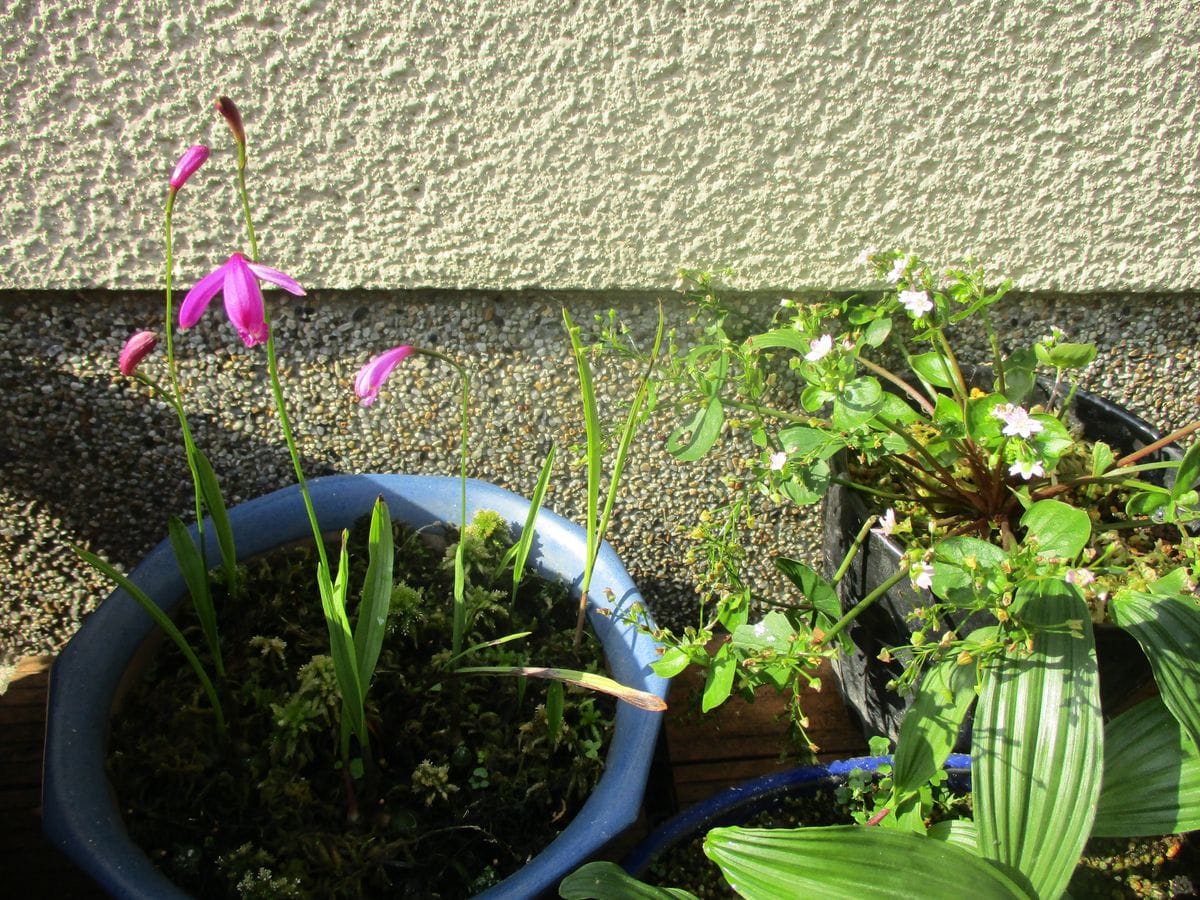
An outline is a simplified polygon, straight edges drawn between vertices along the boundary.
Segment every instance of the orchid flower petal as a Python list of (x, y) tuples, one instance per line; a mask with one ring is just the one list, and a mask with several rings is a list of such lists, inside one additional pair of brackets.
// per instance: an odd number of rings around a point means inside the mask
[(133, 375), (142, 361), (154, 350), (157, 344), (157, 335), (151, 331), (139, 331), (132, 335), (126, 342), (119, 355), (118, 366), (121, 373), (127, 376)]
[(246, 261), (246, 265), (249, 269), (258, 278), (273, 284), (297, 296), (304, 296), (306, 292), (300, 284), (282, 271), (257, 263)]
[(172, 192), (178, 191), (209, 157), (210, 153), (209, 148), (201, 144), (192, 146), (181, 155), (169, 179), (169, 185)]
[(377, 356), (364, 365), (357, 374), (355, 380), (355, 392), (362, 406), (369, 406), (373, 404), (382, 385), (399, 363), (413, 352), (412, 345), (400, 345)]
[(199, 320), (211, 300), (223, 287), (225, 276), (225, 266), (223, 265), (212, 271), (195, 284), (185, 297), (179, 309), (179, 328), (186, 329), (193, 327)]
[(247, 348), (267, 341), (268, 333), (265, 318), (264, 302), (261, 289), (243, 254), (234, 253), (225, 266), (224, 299), (227, 314)]

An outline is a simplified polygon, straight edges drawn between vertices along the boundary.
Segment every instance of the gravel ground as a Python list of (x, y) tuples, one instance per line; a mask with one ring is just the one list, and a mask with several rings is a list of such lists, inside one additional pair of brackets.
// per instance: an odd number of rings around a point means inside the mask
[[(114, 361), (125, 339), (134, 330), (159, 327), (162, 313), (159, 294), (0, 294), (0, 579), (9, 587), (0, 609), (0, 665), (20, 655), (56, 652), (109, 590), (67, 547), (78, 543), (127, 569), (164, 535), (167, 515), (188, 516), (192, 496), (175, 417), (139, 384), (118, 374)], [(656, 297), (535, 292), (497, 294), (427, 291), (403, 293), (320, 293), (272, 304), (286, 395), (308, 475), (370, 471), (454, 474), (458, 389), (451, 375), (423, 359), (409, 360), (369, 411), (353, 403), (352, 376), (370, 355), (400, 342), (414, 342), (441, 350), (467, 364), (475, 383), (471, 473), (528, 496), (552, 440), (565, 450), (583, 441), (574, 370), (560, 315), (564, 304), (582, 325), (615, 303), (638, 335), (648, 338), (654, 325)], [(1057, 324), (1075, 339), (1097, 342), (1102, 351), (1084, 382), (1162, 428), (1180, 425), (1200, 415), (1200, 296), (1050, 296), (1007, 297), (994, 316), (1005, 341), (1031, 340)], [(193, 431), (215, 466), (230, 504), (291, 483), (291, 467), (272, 409), (262, 349), (246, 350), (215, 305), (198, 328), (181, 336), (177, 346)], [(658, 618), (671, 624), (689, 621), (696, 574), (683, 563), (689, 525), (724, 495), (718, 477), (739, 463), (735, 448), (695, 465), (676, 464), (662, 448), (673, 423), (662, 420), (642, 430), (610, 537)], [(751, 543), (765, 574), (773, 552), (816, 558), (815, 510), (778, 509), (761, 517)], [(576, 454), (563, 453), (546, 505), (579, 521), (584, 480)], [(632, 391), (632, 376), (614, 366), (598, 375), (602, 399), (611, 409)], [(769, 317), (779, 297), (774, 295), (745, 301)], [(967, 357), (984, 349), (979, 335), (966, 335)], [(668, 298), (668, 317), (683, 322), (681, 307)], [(782, 589), (764, 574), (763, 591)]]

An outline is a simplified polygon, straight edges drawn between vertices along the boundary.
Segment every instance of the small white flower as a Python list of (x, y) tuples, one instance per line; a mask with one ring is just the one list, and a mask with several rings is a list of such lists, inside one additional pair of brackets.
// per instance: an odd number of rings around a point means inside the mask
[(895, 284), (899, 282), (910, 262), (910, 258), (906, 256), (901, 256), (894, 261), (892, 269), (886, 277), (887, 282), (891, 284)]
[(841, 343), (841, 347), (844, 351), (849, 352), (854, 351), (856, 345), (854, 341), (849, 338), (845, 338)]
[(870, 529), (871, 533), (884, 537), (892, 534), (896, 524), (895, 517), (895, 513), (893, 508), (889, 508), (878, 520), (878, 526)]
[(910, 570), (910, 577), (914, 586), (919, 589), (929, 590), (932, 586), (934, 570), (931, 564), (920, 562), (913, 565)]
[(1097, 580), (1093, 572), (1086, 568), (1080, 568), (1078, 569), (1069, 569), (1065, 575), (1065, 581), (1078, 587), (1084, 587), (1093, 583)]
[(820, 360), (831, 352), (833, 340), (831, 335), (826, 334), (810, 341), (810, 348), (804, 357), (807, 361), (814, 362)]
[(919, 319), (927, 312), (935, 308), (926, 291), (905, 290), (898, 293), (898, 300), (913, 317)]
[(871, 257), (878, 253), (877, 247), (869, 246), (861, 250), (855, 259), (855, 264), (861, 266), (869, 266), (871, 263)]
[(1010, 466), (1009, 473), (1012, 476), (1018, 476), (1027, 481), (1035, 477), (1043, 477), (1045, 472), (1041, 461), (1035, 459), (1031, 460), (1025, 460), (1019, 459)]
[(780, 307), (785, 308), (789, 308), (793, 305), (793, 301), (788, 298), (781, 298), (779, 302)]
[(770, 469), (773, 471), (778, 471), (782, 470), (788, 459), (788, 454), (784, 451), (779, 451), (770, 455)]
[(1007, 436), (1017, 436), (1027, 439), (1033, 435), (1042, 431), (1044, 427), (1042, 423), (1032, 418), (1027, 410), (1022, 407), (1009, 403), (999, 405), (993, 409), (992, 415), (1006, 423), (1001, 433)]

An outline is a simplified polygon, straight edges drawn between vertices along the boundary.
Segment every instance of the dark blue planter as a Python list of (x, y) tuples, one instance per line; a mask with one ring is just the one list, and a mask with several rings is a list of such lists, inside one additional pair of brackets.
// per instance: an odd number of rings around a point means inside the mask
[[(840, 786), (855, 769), (874, 773), (880, 766), (892, 764), (892, 756), (850, 758), (821, 765), (804, 766), (766, 775), (732, 786), (688, 808), (662, 824), (632, 850), (622, 862), (623, 869), (635, 877), (644, 878), (650, 867), (664, 854), (705, 834), (714, 827), (742, 824), (758, 813), (788, 797), (807, 796), (823, 788)], [(969, 778), (970, 758), (963, 754), (951, 754), (944, 768), (951, 774), (951, 786), (965, 788)]]
[[(117, 590), (86, 621), (54, 663), (50, 685), (43, 786), (43, 826), (50, 841), (114, 897), (162, 900), (185, 897), (128, 838), (106, 777), (105, 762), (110, 714), (121, 680), (134, 655), (154, 629), (151, 620), (125, 592)], [(491, 899), (535, 897), (551, 888), (637, 819), (662, 716), (620, 702), (605, 771), (595, 791), (565, 831), (523, 869), (481, 896)], [(455, 477), (347, 474), (310, 481), (312, 499), (323, 530), (341, 530), (369, 511), (377, 495), (385, 498), (393, 518), (415, 528), (459, 520), (460, 483)], [(241, 558), (246, 558), (312, 536), (298, 488), (288, 488), (235, 507), (229, 512)], [(604, 616), (593, 610), (588, 618), (603, 646), (611, 675), (622, 683), (666, 697), (667, 681), (651, 673), (649, 664), (658, 658), (658, 644), (616, 615)], [(544, 509), (539, 514), (531, 558), (537, 573), (579, 587), (586, 536), (581, 528)], [(169, 611), (187, 593), (168, 542), (164, 541), (132, 572), (132, 580)], [(604, 546), (593, 576), (591, 595), (618, 613), (642, 599), (611, 547)], [(529, 501), (493, 485), (472, 480), (468, 485), (467, 518), (480, 509), (496, 510), (518, 531), (526, 519)]]

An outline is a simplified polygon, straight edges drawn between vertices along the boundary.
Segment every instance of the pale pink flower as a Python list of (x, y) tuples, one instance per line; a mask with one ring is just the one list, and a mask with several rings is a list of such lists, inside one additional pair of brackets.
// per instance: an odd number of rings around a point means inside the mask
[(155, 349), (157, 342), (157, 335), (151, 331), (139, 331), (129, 337), (119, 355), (118, 366), (121, 373), (127, 376), (133, 375), (142, 361)]
[(1042, 423), (1032, 418), (1028, 411), (1020, 406), (1008, 403), (996, 406), (991, 414), (1005, 423), (1002, 433), (1007, 436), (1017, 436), (1027, 439), (1033, 435), (1042, 431), (1044, 427)]
[(899, 292), (898, 297), (900, 303), (914, 318), (919, 319), (926, 313), (932, 310), (934, 306), (926, 291), (905, 290)]
[(1043, 477), (1045, 473), (1043, 466), (1040, 460), (1035, 459), (1031, 460), (1019, 459), (1010, 466), (1009, 471), (1010, 476), (1018, 476), (1027, 481), (1035, 477)]
[(782, 470), (788, 459), (788, 454), (784, 451), (779, 451), (770, 455), (770, 469), (773, 471), (778, 471)]
[(363, 366), (356, 375), (354, 386), (356, 395), (361, 405), (365, 407), (373, 404), (382, 385), (399, 363), (412, 353), (414, 348), (410, 345), (400, 345), (375, 357)]
[(831, 335), (826, 334), (810, 341), (810, 348), (804, 358), (808, 361), (813, 362), (818, 361), (823, 358), (831, 352), (833, 340)]
[(915, 588), (927, 590), (931, 589), (933, 581), (934, 569), (932, 565), (924, 562), (917, 562), (910, 569), (910, 578)]
[(1079, 568), (1077, 569), (1069, 569), (1065, 575), (1065, 580), (1069, 583), (1078, 587), (1086, 587), (1096, 581), (1096, 577), (1092, 571), (1086, 568)]
[(875, 247), (869, 246), (861, 250), (854, 260), (855, 264), (861, 266), (866, 266), (871, 264), (871, 258), (879, 252)]
[(892, 269), (886, 277), (888, 284), (895, 284), (899, 282), (910, 262), (909, 257), (902, 256), (895, 259)]
[(169, 179), (169, 186), (172, 193), (177, 192), (196, 171), (200, 168), (210, 155), (210, 150), (204, 145), (197, 143), (184, 152), (179, 159)]
[(877, 527), (871, 528), (870, 532), (882, 537), (891, 536), (896, 524), (894, 508), (888, 508), (884, 514), (879, 518)]
[(258, 279), (270, 282), (297, 296), (303, 296), (306, 292), (295, 280), (281, 271), (250, 261), (241, 252), (235, 252), (227, 262), (199, 280), (184, 298), (179, 311), (179, 325), (181, 329), (191, 328), (197, 323), (210, 302), (217, 293), (223, 292), (226, 311), (246, 346), (251, 347), (266, 341), (268, 337), (263, 297)]

